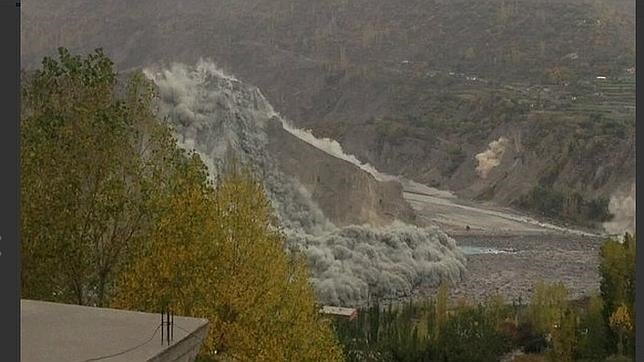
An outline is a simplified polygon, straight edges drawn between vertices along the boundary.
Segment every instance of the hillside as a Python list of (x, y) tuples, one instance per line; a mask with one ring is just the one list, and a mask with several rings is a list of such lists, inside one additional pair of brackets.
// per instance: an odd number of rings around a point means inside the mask
[[(634, 77), (629, 69), (634, 67), (634, 2), (493, 0), (479, 1), (378, 1), (322, 0), (311, 3), (291, 1), (204, 1), (110, 1), (97, 4), (75, 0), (31, 1), (24, 4), (22, 26), (22, 62), (28, 68), (58, 45), (81, 51), (103, 46), (121, 68), (137, 67), (163, 60), (191, 62), (200, 57), (209, 57), (244, 81), (258, 86), (276, 110), (301, 127), (312, 128), (315, 134), (335, 138), (350, 153), (388, 173), (401, 174), (421, 182), (456, 192), (461, 196), (529, 209), (541, 214), (578, 223), (586, 220), (603, 221), (613, 190), (628, 189), (634, 178)], [(477, 171), (476, 156), (501, 137), (507, 139), (508, 150), (483, 179)], [(553, 202), (540, 206), (534, 196), (541, 193)]]
[(320, 302), (347, 305), (364, 305), (370, 298), (409, 296), (422, 287), (432, 287), (445, 280), (453, 282), (460, 280), (465, 272), (465, 258), (453, 239), (437, 228), (416, 226), (408, 222), (414, 221), (414, 211), (403, 198), (402, 185), (396, 181), (381, 181), (328, 140), (308, 138), (278, 115), (256, 87), (250, 86), (222, 72), (209, 62), (200, 62), (195, 65), (174, 64), (170, 67), (147, 67), (143, 73), (153, 81), (159, 93), (157, 117), (171, 124), (179, 146), (184, 149), (196, 151), (208, 168), (208, 174), (213, 181), (221, 182), (230, 168), (240, 165), (258, 178), (274, 211), (279, 232), (284, 236), (286, 249), (302, 252), (308, 260), (311, 273), (311, 281)]

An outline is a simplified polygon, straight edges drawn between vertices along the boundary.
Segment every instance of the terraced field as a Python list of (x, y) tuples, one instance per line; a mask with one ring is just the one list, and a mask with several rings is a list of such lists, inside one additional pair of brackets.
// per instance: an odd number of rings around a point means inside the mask
[(616, 116), (620, 118), (634, 117), (635, 105), (635, 81), (634, 77), (621, 77), (619, 78), (595, 79), (591, 85), (592, 93), (582, 96), (577, 97), (568, 107), (568, 111), (576, 113), (599, 113), (607, 115)]

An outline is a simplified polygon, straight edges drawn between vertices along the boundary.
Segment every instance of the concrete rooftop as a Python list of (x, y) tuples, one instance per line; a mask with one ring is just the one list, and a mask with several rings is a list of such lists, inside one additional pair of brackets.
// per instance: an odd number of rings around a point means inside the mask
[(70, 362), (93, 361), (185, 361), (193, 359), (207, 331), (207, 320), (174, 316), (174, 339), (169, 346), (161, 343), (160, 314), (91, 307), (27, 300), (21, 300), (21, 362), (50, 362), (63, 361)]
[(320, 313), (329, 315), (333, 315), (345, 317), (352, 319), (353, 319), (358, 316), (357, 315), (357, 310), (354, 308), (350, 308), (331, 306), (324, 306), (320, 311)]

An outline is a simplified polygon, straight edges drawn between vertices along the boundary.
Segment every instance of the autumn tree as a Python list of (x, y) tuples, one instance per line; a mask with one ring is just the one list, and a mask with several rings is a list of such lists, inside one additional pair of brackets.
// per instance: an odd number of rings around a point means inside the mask
[(197, 185), (189, 187), (172, 199), (153, 236), (150, 249), (123, 277), (114, 306), (144, 310), (158, 310), (168, 305), (180, 314), (207, 318), (210, 322), (210, 331), (202, 355), (213, 359), (220, 354), (239, 360), (275, 361), (308, 360), (340, 360), (341, 352), (328, 321), (319, 317), (305, 262), (301, 256), (287, 254), (284, 250), (284, 239), (274, 224), (271, 208), (261, 185), (246, 173), (236, 172), (225, 177), (215, 190), (205, 190)]
[(621, 304), (611, 315), (609, 318), (609, 324), (612, 330), (617, 334), (618, 338), (617, 350), (619, 355), (624, 355), (624, 342), (625, 336), (629, 335), (634, 329), (631, 316), (628, 308), (625, 304)]

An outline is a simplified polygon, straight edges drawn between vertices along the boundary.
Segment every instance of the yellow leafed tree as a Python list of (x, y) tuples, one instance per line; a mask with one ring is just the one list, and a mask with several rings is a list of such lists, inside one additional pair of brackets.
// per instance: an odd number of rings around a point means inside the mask
[(621, 356), (623, 353), (624, 336), (631, 332), (633, 328), (632, 319), (629, 312), (628, 308), (625, 304), (621, 304), (611, 315), (609, 319), (609, 324), (611, 328), (617, 333), (618, 337), (618, 352)]
[(284, 240), (272, 221), (272, 211), (261, 185), (245, 173), (233, 172), (223, 180), (216, 190), (208, 190), (195, 185), (187, 187), (171, 200), (152, 237), (149, 251), (124, 275), (114, 302), (115, 307), (155, 311), (168, 304), (179, 314), (206, 318), (210, 321), (209, 332), (202, 354), (204, 358), (213, 359), (220, 355), (237, 360), (274, 361), (333, 361), (342, 359), (341, 352), (330, 325), (318, 315), (313, 291), (308, 281), (307, 267), (302, 258), (284, 251)]

